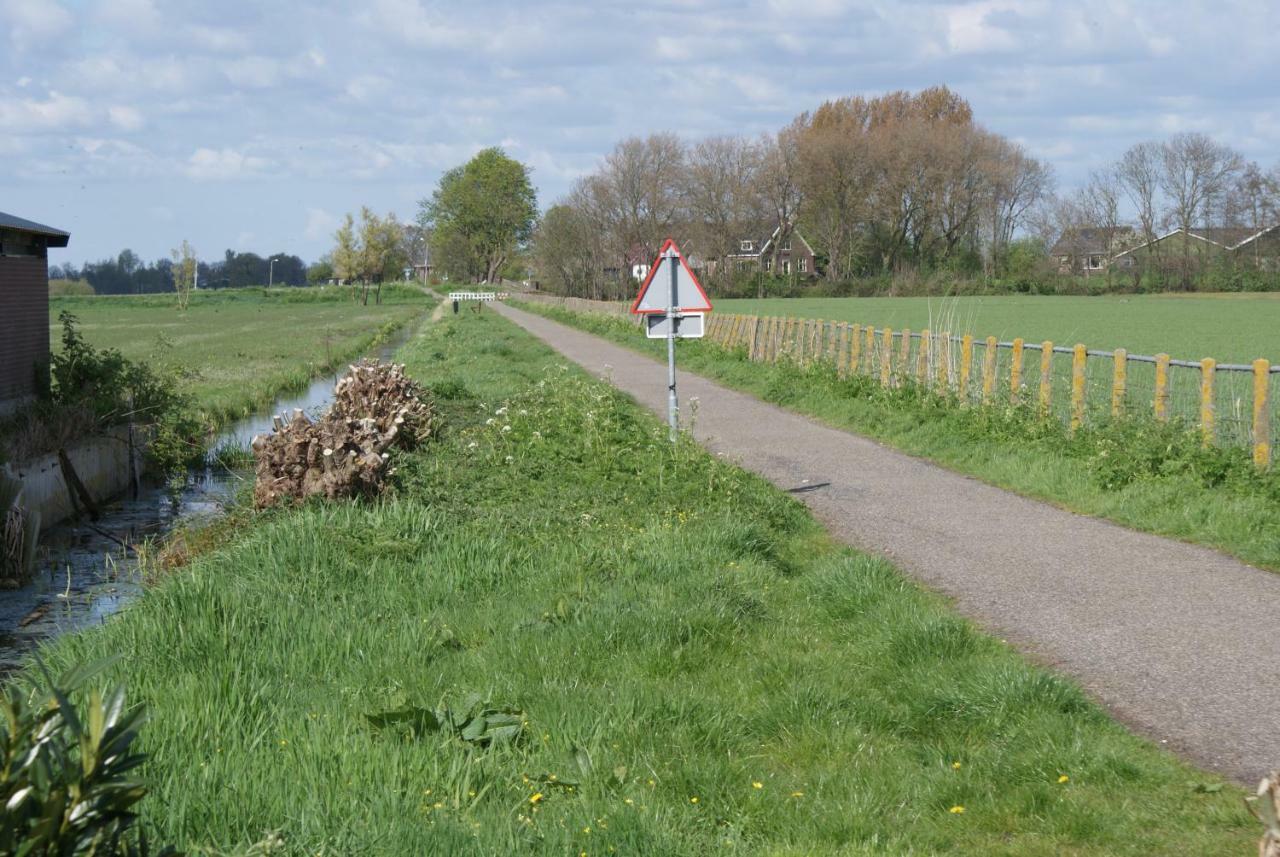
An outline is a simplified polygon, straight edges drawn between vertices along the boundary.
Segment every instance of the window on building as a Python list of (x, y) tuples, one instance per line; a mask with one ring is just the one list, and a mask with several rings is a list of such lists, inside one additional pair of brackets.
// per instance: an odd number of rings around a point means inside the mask
[(744, 240), (740, 242), (740, 247), (741, 251), (748, 252), (753, 249), (753, 242), (749, 240)]
[(786, 240), (781, 246), (781, 251), (790, 251), (792, 248), (790, 239)]
[(802, 256), (798, 261), (798, 268), (801, 273), (805, 273), (808, 271), (807, 264), (807, 258)]
[(772, 259), (767, 257), (766, 257), (763, 264), (765, 271), (772, 271)]
[(782, 269), (784, 274), (789, 275), (791, 272), (791, 264), (789, 260), (784, 260), (782, 263)]
[(1102, 267), (1101, 256), (1089, 256), (1089, 267), (1092, 269), (1099, 269)]

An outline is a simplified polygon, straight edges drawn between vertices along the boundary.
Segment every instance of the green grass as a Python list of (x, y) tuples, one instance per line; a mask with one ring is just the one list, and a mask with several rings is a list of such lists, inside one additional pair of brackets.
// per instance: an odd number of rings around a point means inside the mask
[(416, 290), (385, 288), (382, 306), (366, 306), (350, 301), (347, 290), (317, 289), (246, 289), (196, 293), (186, 312), (178, 312), (172, 295), (51, 298), (50, 302), (51, 344), (57, 349), (62, 331), (57, 317), (65, 309), (76, 316), (86, 341), (94, 346), (115, 348), (131, 359), (147, 360), (193, 372), (183, 385), (195, 396), (202, 418), (213, 426), (243, 416), (271, 402), (281, 391), (299, 389), (312, 378), (363, 352), (377, 339), (427, 310), (434, 302)]
[[(442, 440), (399, 461), (398, 492), (380, 502), (319, 504), (269, 514), (160, 584), (104, 627), (62, 639), (45, 652), (56, 666), (119, 653), (114, 672), (148, 708), (145, 822), (157, 841), (238, 851), (275, 833), (289, 854), (932, 854), (1241, 854), (1257, 835), (1234, 787), (1196, 771), (1121, 728), (1071, 684), (1035, 667), (954, 615), (941, 599), (916, 589), (886, 562), (835, 546), (798, 502), (686, 442), (672, 450), (664, 426), (608, 386), (561, 367), (547, 348), (488, 313), (444, 318), (403, 350), (411, 372), (436, 389), (450, 425)], [(459, 704), (469, 693), (523, 714), (519, 738), (485, 748), (433, 730), (374, 726), (369, 716)]]
[[(1280, 473), (1256, 474), (1244, 448), (1202, 450), (1195, 434), (1143, 418), (1117, 424), (1104, 423), (1071, 438), (1057, 420), (1041, 422), (1025, 411), (1004, 406), (965, 409), (916, 389), (883, 390), (876, 379), (858, 376), (840, 381), (827, 365), (804, 369), (781, 363), (774, 365), (748, 362), (743, 348), (732, 353), (707, 341), (688, 340), (679, 344), (679, 366), (790, 409), (879, 440), (896, 448), (1025, 495), (1040, 498), (1081, 513), (1110, 519), (1132, 528), (1212, 546), (1263, 567), (1280, 571)], [(633, 324), (613, 317), (584, 315), (527, 303), (524, 308), (582, 328), (655, 357), (662, 357), (664, 342), (644, 340)]]
[(1197, 360), (1210, 356), (1221, 362), (1246, 363), (1260, 357), (1280, 362), (1280, 294), (1231, 294), (1203, 295), (1136, 295), (1093, 297), (1049, 296), (990, 296), (939, 298), (818, 298), (714, 301), (716, 312), (799, 317), (854, 322), (880, 327), (947, 330), (956, 335), (968, 333), (980, 338), (995, 336), (1006, 342), (1020, 336), (1030, 343), (1048, 340), (1070, 347), (1079, 341), (1096, 350), (1128, 349), (1131, 354), (1153, 355), (1164, 351), (1176, 359)]

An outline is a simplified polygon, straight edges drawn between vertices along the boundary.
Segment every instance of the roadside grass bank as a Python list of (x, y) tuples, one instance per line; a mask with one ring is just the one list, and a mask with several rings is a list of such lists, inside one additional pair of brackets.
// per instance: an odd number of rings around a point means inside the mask
[(116, 348), (128, 359), (147, 362), (180, 374), (183, 389), (194, 397), (200, 418), (211, 429), (256, 411), (282, 394), (303, 389), (316, 376), (332, 370), (386, 338), (433, 307), (434, 301), (419, 290), (384, 286), (382, 304), (365, 306), (351, 300), (350, 290), (337, 288), (220, 290), (194, 293), (187, 311), (178, 311), (172, 295), (64, 297), (50, 299), (51, 340), (57, 348), (60, 312), (72, 312), (86, 341), (97, 348)]
[(785, 316), (854, 322), (879, 328), (948, 330), (957, 336), (969, 333), (980, 339), (991, 335), (1008, 342), (1019, 336), (1029, 342), (1048, 340), (1067, 347), (1081, 341), (1094, 350), (1126, 349), (1132, 354), (1168, 353), (1174, 358), (1192, 360), (1212, 357), (1221, 362), (1247, 363), (1259, 357), (1280, 362), (1280, 345), (1274, 333), (1280, 326), (1280, 294), (1207, 294), (1114, 295), (1097, 297), (1065, 296), (988, 296), (752, 299), (714, 300), (716, 312), (766, 316)]
[(397, 491), (379, 502), (319, 504), (265, 513), (223, 547), (199, 555), (105, 626), (58, 641), (43, 653), (55, 671), (108, 654), (123, 656), (111, 674), (147, 707), (144, 822), (155, 841), (240, 853), (271, 837), (281, 853), (444, 854), (871, 854), (1243, 854), (1257, 837), (1237, 788), (1194, 769), (1125, 731), (1070, 683), (1028, 664), (1010, 648), (976, 630), (883, 561), (835, 545), (798, 502), (685, 440), (673, 450), (663, 425), (609, 386), (562, 366), (550, 350), (493, 313), (465, 314), (430, 325), (400, 352), (413, 375), (435, 391), (448, 426), (440, 441), (400, 459)]
[[(998, 486), (1082, 513), (1112, 520), (1135, 529), (1208, 545), (1260, 566), (1280, 572), (1280, 475), (1275, 471), (1260, 473), (1253, 468), (1246, 449), (1203, 447), (1196, 432), (1172, 423), (1163, 425), (1144, 418), (1104, 422), (1072, 433), (1056, 419), (1042, 419), (1032, 405), (966, 409), (915, 384), (886, 390), (876, 378), (858, 375), (839, 380), (828, 365), (768, 364), (748, 361), (744, 349), (728, 350), (706, 341), (689, 340), (679, 343), (679, 366), (841, 429), (848, 429)], [(666, 343), (646, 340), (633, 324), (615, 317), (586, 314), (525, 302), (522, 308), (596, 334), (660, 359)]]

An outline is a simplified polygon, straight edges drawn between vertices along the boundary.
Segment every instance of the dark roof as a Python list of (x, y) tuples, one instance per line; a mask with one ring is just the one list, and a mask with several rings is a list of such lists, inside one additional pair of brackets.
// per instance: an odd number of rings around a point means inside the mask
[(1242, 243), (1257, 233), (1255, 229), (1241, 227), (1194, 227), (1190, 230), (1190, 234), (1229, 248)]
[(0, 211), (0, 229), (4, 229), (38, 235), (47, 239), (47, 245), (53, 247), (64, 247), (68, 246), (70, 236), (68, 232), (4, 213)]
[[(1050, 250), (1050, 255), (1062, 256), (1106, 254), (1112, 251), (1108, 243), (1108, 230), (1101, 227), (1083, 227), (1079, 228), (1066, 229)], [(1128, 226), (1118, 226), (1111, 234), (1112, 241), (1130, 235), (1133, 230)]]

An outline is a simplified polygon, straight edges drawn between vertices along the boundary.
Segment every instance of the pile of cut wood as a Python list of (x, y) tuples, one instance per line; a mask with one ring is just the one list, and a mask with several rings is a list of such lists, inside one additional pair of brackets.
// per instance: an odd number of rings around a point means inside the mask
[(389, 451), (394, 447), (410, 448), (427, 439), (435, 429), (435, 415), (420, 386), (404, 374), (403, 366), (365, 359), (337, 382), (332, 406), (315, 422), (298, 409), (290, 417), (276, 415), (274, 433), (253, 437), (252, 446), (256, 464), (255, 507), (263, 508), (284, 500), (295, 503), (316, 494), (329, 498), (371, 496), (382, 491), (391, 472)]

